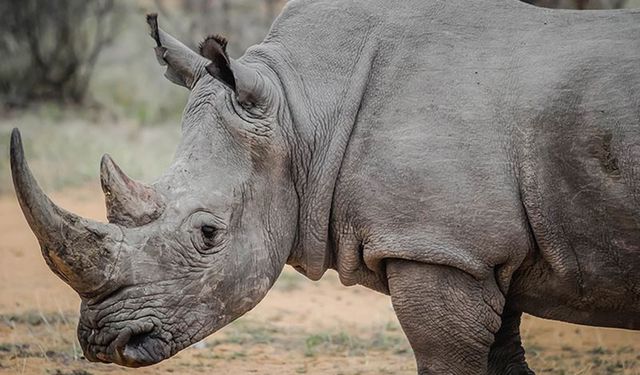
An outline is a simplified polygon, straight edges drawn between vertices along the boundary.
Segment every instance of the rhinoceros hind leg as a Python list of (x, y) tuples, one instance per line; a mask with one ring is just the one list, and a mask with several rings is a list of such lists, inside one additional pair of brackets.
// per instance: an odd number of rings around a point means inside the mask
[(415, 353), (419, 374), (448, 374), (487, 375), (489, 351), (501, 323), (500, 315), (504, 304), (504, 299), (494, 280), (479, 281), (463, 271), (450, 267), (400, 260), (387, 260), (387, 274), (393, 305), (401, 325)]
[(521, 343), (520, 330), (521, 312), (512, 311), (506, 306), (502, 316), (502, 324), (499, 331), (495, 334), (495, 340), (490, 350), (489, 357), (489, 369), (488, 373), (491, 375), (536, 375), (528, 366), (525, 360), (525, 353)]

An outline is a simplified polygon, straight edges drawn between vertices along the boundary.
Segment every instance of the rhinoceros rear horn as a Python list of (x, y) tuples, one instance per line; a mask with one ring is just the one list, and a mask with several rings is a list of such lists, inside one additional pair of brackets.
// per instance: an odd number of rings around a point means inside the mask
[(179, 41), (161, 29), (158, 25), (157, 14), (147, 14), (147, 23), (150, 29), (150, 34), (156, 43), (155, 51), (157, 60), (163, 66), (168, 66), (164, 76), (174, 83), (185, 87), (191, 89), (202, 75), (205, 74), (204, 67), (208, 62), (201, 56)]
[(107, 211), (107, 217), (109, 222), (128, 227), (132, 227), (144, 225), (158, 218), (164, 210), (165, 205), (163, 197), (155, 190), (149, 186), (135, 181), (129, 178), (115, 163), (109, 155), (104, 155), (101, 161), (101, 184), (105, 196)]
[(42, 253), (50, 269), (82, 296), (87, 296), (102, 288), (114, 273), (115, 257), (114, 252), (118, 249), (121, 238), (121, 231), (114, 225), (101, 223), (79, 217), (57, 206), (43, 193), (33, 176), (24, 157), (24, 153), (20, 134), (18, 130), (14, 129), (11, 136), (10, 156), (12, 176), (16, 194), (26, 220), (39, 241)]

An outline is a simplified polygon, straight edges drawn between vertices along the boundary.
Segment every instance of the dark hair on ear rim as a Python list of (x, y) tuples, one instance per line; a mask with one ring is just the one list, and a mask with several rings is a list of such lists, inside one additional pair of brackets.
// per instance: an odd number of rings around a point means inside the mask
[(213, 60), (219, 51), (218, 49), (222, 50), (223, 54), (228, 58), (227, 50), (228, 40), (223, 36), (219, 34), (207, 36), (199, 45), (199, 49), (200, 55), (209, 59)]
[(236, 84), (234, 75), (230, 67), (230, 60), (226, 51), (227, 43), (227, 39), (220, 35), (211, 35), (204, 39), (204, 41), (199, 45), (200, 54), (207, 59), (211, 61), (205, 68), (209, 74), (223, 83), (236, 92)]
[(151, 33), (152, 38), (155, 40), (158, 47), (161, 47), (161, 45), (158, 28), (158, 23), (157, 19), (158, 17), (157, 13), (150, 13), (146, 15), (147, 24), (149, 25)]

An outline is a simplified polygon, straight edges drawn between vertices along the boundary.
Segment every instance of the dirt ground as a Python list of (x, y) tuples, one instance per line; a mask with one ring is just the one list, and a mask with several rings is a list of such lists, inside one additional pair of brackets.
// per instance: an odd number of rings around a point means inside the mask
[[(400, 329), (390, 304), (389, 298), (361, 287), (342, 287), (332, 272), (319, 282), (310, 282), (288, 267), (274, 288), (260, 305), (241, 319), (215, 334), (158, 365), (148, 368), (133, 370), (110, 365), (90, 363), (84, 360), (75, 335), (79, 298), (47, 269), (36, 241), (28, 228), (13, 196), (0, 197), (0, 374), (39, 374), (72, 375), (136, 373), (141, 374), (200, 374), (204, 373), (241, 374), (415, 374), (415, 365), (409, 346)], [(521, 329), (530, 365), (540, 374), (640, 374), (640, 332), (587, 327), (548, 321), (526, 316)], [(92, 186), (53, 194), (54, 200), (64, 207), (85, 216), (101, 219), (105, 217), (99, 186)]]

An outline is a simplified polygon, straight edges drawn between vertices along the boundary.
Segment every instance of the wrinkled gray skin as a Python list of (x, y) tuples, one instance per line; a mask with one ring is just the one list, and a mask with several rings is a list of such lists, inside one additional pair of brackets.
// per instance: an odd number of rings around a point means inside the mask
[[(512, 0), (317, 0), (290, 1), (263, 43), (251, 48), (241, 59), (229, 62), (237, 83), (234, 91), (203, 69), (209, 62), (160, 31), (158, 56), (170, 79), (192, 90), (183, 118), (181, 142), (172, 165), (151, 187), (131, 181), (105, 156), (102, 171), (110, 224), (93, 223), (57, 208), (41, 193), (26, 166), (17, 130), (12, 137), (12, 168), (18, 197), (50, 267), (83, 297), (78, 335), (87, 358), (134, 367), (156, 363), (208, 335), (251, 309), (261, 300), (287, 262), (315, 281), (330, 267), (337, 270), (344, 285), (361, 284), (391, 296), (396, 312), (413, 348), (421, 374), (530, 374), (520, 342), (519, 327), (521, 312), (581, 324), (640, 329), (640, 10), (579, 12), (540, 9)], [(203, 245), (203, 235), (217, 227), (212, 242)]]

